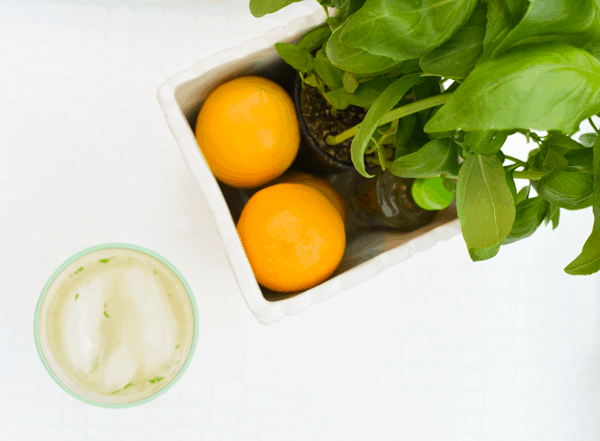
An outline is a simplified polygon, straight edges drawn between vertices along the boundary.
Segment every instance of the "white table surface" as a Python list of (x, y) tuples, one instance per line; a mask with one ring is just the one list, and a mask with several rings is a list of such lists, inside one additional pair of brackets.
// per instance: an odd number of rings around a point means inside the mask
[[(490, 262), (472, 264), (460, 237), (439, 244), (351, 290), (269, 326), (259, 324), (242, 299), (200, 189), (187, 170), (158, 105), (155, 92), (166, 79), (206, 57), (317, 9), (316, 2), (301, 3), (259, 20), (249, 14), (246, 1), (134, 1), (0, 1), (0, 300), (0, 437), (1, 441), (34, 440), (424, 440), (570, 440), (600, 440), (600, 302), (599, 277), (568, 277), (562, 270), (579, 252), (592, 226), (592, 212), (564, 212), (557, 231), (542, 227), (532, 238), (506, 247)], [(149, 404), (128, 409), (108, 410), (84, 404), (62, 391), (46, 372), (37, 355), (33, 337), (33, 316), (37, 299), (46, 280), (63, 261), (84, 248), (104, 242), (129, 242), (147, 247), (165, 256), (185, 275), (195, 294), (200, 314), (200, 336), (195, 356), (184, 376), (170, 391)]]

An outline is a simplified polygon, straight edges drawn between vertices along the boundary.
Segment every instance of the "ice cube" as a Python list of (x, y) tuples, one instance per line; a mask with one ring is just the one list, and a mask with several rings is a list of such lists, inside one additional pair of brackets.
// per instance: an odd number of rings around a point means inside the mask
[(125, 268), (119, 288), (123, 296), (127, 296), (129, 301), (135, 305), (128, 316), (123, 334), (133, 336), (127, 339), (129, 348), (136, 353), (136, 359), (139, 358), (140, 367), (145, 376), (151, 376), (162, 371), (172, 364), (175, 353), (177, 323), (168, 300), (168, 294), (160, 282), (160, 278), (156, 276), (152, 270), (144, 269), (141, 264)]
[(107, 339), (106, 332), (104, 332), (105, 320), (103, 313), (108, 294), (115, 288), (110, 275), (98, 275), (90, 280), (90, 283), (82, 282), (73, 286), (72, 292), (68, 295), (61, 319), (63, 323), (62, 330), (62, 340), (64, 344), (64, 353), (73, 370), (86, 377), (92, 375), (100, 360), (106, 347)]
[(105, 392), (109, 393), (121, 389), (131, 382), (136, 374), (137, 368), (133, 358), (127, 347), (121, 343), (113, 343), (111, 349), (105, 355), (102, 372), (102, 384)]

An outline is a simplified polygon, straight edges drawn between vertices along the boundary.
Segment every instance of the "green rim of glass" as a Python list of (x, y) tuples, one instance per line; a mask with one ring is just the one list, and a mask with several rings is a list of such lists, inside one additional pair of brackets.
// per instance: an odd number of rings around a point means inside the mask
[[(36, 308), (34, 320), (34, 334), (37, 351), (44, 366), (50, 375), (58, 385), (72, 396), (88, 404), (106, 408), (124, 408), (144, 404), (162, 395), (168, 390), (178, 381), (185, 371), (193, 358), (197, 343), (199, 330), (198, 325), (198, 313), (196, 303), (190, 287), (183, 276), (168, 260), (154, 252), (140, 246), (122, 243), (108, 243), (94, 246), (83, 250), (69, 258), (54, 272), (45, 285), (38, 301)], [(127, 249), (143, 253), (158, 260), (166, 266), (176, 275), (183, 285), (188, 295), (192, 308), (194, 320), (193, 321), (193, 335), (192, 344), (188, 354), (186, 360), (174, 378), (166, 385), (161, 389), (148, 397), (128, 403), (113, 404), (96, 402), (83, 397), (77, 394), (59, 379), (50, 366), (42, 350), (40, 342), (38, 325), (41, 306), (48, 290), (56, 278), (73, 262), (89, 253), (100, 250), (113, 248)]]

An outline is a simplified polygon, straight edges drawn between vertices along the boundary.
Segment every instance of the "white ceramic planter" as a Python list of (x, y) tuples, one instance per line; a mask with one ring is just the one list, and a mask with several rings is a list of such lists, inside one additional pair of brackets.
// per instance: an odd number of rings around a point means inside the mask
[(158, 99), (184, 158), (192, 174), (201, 187), (222, 238), (225, 250), (243, 296), (248, 306), (260, 322), (266, 324), (274, 322), (286, 315), (298, 313), (314, 303), (322, 301), (346, 289), (368, 280), (387, 267), (409, 258), (415, 253), (425, 250), (441, 240), (450, 238), (460, 232), (460, 226), (454, 213), (444, 212), (436, 221), (424, 228), (407, 234), (384, 231), (363, 233), (358, 236), (348, 238), (346, 253), (341, 265), (333, 276), (324, 283), (291, 297), (273, 301), (267, 300), (269, 293), (258, 285), (245, 254), (228, 206), (217, 182), (198, 148), (193, 130), (195, 120), (202, 103), (209, 93), (221, 83), (238, 76), (253, 74), (265, 74), (282, 63), (274, 48), (274, 43), (295, 41), (307, 30), (323, 22), (325, 17), (322, 11), (293, 21), (286, 26), (271, 30), (261, 37), (249, 41), (236, 48), (220, 52), (201, 61), (191, 68), (174, 76), (161, 86), (158, 92)]

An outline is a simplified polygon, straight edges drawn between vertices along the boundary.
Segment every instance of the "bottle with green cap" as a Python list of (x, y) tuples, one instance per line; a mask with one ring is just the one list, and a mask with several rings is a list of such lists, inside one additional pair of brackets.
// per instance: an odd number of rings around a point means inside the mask
[(386, 170), (376, 172), (374, 178), (365, 178), (355, 171), (343, 173), (331, 176), (329, 180), (343, 196), (347, 211), (347, 227), (353, 229), (376, 228), (386, 228), (409, 232), (422, 227), (430, 223), (436, 216), (439, 211), (444, 209), (452, 203), (454, 196), (450, 184), (451, 180), (442, 178), (414, 179), (397, 177)]

